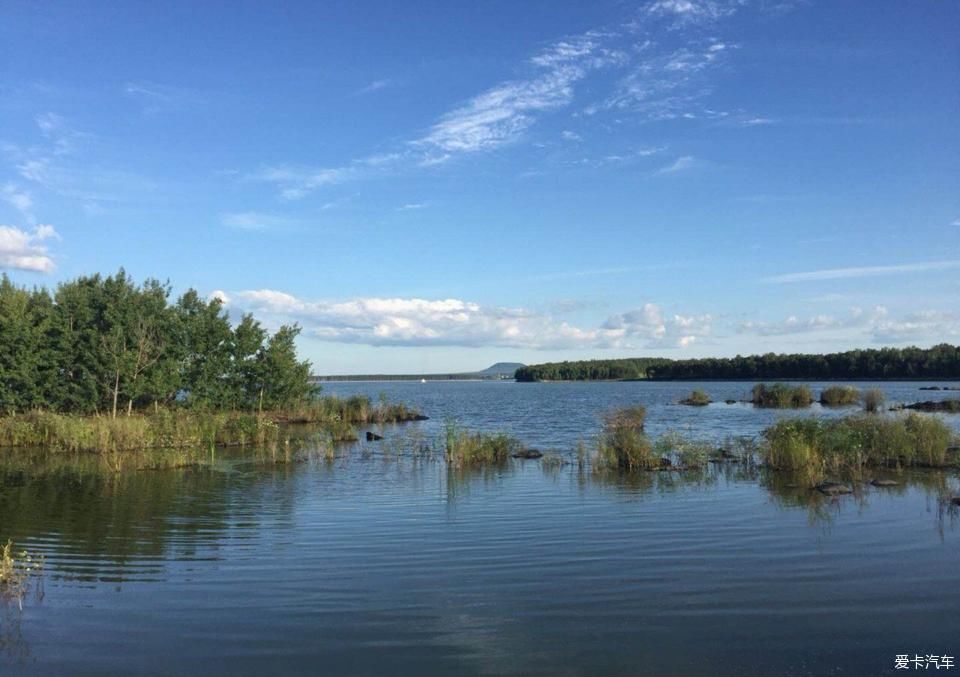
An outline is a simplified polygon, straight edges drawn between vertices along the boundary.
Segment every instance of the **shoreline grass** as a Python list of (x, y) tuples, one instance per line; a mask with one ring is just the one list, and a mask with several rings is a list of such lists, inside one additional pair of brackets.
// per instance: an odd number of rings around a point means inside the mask
[(444, 442), (445, 458), (449, 466), (456, 467), (487, 465), (499, 465), (506, 464), (512, 454), (519, 452), (523, 447), (515, 438), (503, 433), (494, 434), (473, 432), (460, 428), (452, 421), (447, 423), (444, 433)]
[(374, 406), (367, 397), (338, 398), (324, 397), (292, 410), (253, 412), (232, 411), (218, 412), (161, 407), (155, 411), (114, 417), (64, 414), (40, 410), (0, 417), (0, 447), (31, 447), (63, 452), (112, 454), (136, 451), (222, 447), (268, 446), (290, 441), (285, 432), (290, 425), (315, 425), (327, 432), (333, 441), (357, 441), (356, 426), (405, 422), (426, 419), (420, 413), (402, 404), (381, 403)]

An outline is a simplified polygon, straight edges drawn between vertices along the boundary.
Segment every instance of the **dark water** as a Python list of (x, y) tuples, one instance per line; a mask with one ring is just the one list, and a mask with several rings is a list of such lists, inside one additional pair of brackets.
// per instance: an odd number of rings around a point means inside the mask
[[(210, 469), (118, 473), (50, 467), (19, 473), (9, 461), (0, 490), (0, 535), (47, 557), (42, 599), (29, 595), (22, 613), (9, 604), (0, 611), (0, 675), (506, 674), (793, 675), (893, 675), (896, 654), (960, 654), (960, 517), (943, 506), (938, 497), (960, 491), (957, 475), (921, 472), (900, 476), (904, 485), (890, 489), (857, 486), (857, 495), (830, 500), (747, 468), (728, 466), (697, 474), (650, 473), (630, 478), (602, 478), (572, 464), (549, 470), (536, 461), (518, 461), (503, 469), (469, 472), (449, 470), (441, 460), (410, 455), (407, 441), (431, 439), (447, 415), (470, 427), (511, 431), (527, 443), (571, 455), (576, 440), (593, 434), (601, 411), (637, 401), (648, 404), (651, 433), (674, 428), (712, 439), (754, 433), (778, 415), (737, 404), (695, 409), (672, 405), (692, 384), (334, 383), (326, 392), (367, 392), (418, 405), (432, 421), (388, 428), (386, 441), (341, 450), (336, 460), (276, 466), (248, 462), (236, 454), (221, 454)], [(887, 384), (889, 400), (933, 399), (944, 392), (917, 392), (918, 384)], [(705, 384), (714, 399), (742, 396), (750, 384)]]

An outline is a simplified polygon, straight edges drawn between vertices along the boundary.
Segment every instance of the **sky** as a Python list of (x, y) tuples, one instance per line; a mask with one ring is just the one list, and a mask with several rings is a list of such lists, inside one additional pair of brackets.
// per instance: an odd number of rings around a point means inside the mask
[(80, 275), (125, 270), (135, 278), (169, 280), (175, 296), (189, 288), (222, 300), (234, 319), (249, 311), (270, 328), (294, 321), (301, 325), (300, 351), (320, 374), (472, 371), (498, 361), (526, 362), (655, 355), (675, 358), (960, 343), (960, 2), (731, 0), (408, 2), (0, 2), (0, 269), (21, 285), (50, 287)]

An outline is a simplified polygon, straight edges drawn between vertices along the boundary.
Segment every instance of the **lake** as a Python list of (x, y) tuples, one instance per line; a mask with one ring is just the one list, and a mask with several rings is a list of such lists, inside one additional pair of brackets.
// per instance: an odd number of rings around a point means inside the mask
[[(902, 485), (884, 489), (858, 484), (855, 495), (829, 498), (753, 468), (725, 465), (694, 473), (646, 473), (628, 477), (597, 476), (576, 463), (574, 447), (597, 432), (600, 414), (617, 406), (644, 403), (652, 436), (671, 430), (718, 442), (732, 436), (753, 436), (778, 417), (798, 414), (721, 402), (746, 397), (752, 383), (645, 383), (382, 382), (324, 384), (324, 393), (343, 395), (360, 393), (415, 405), (431, 420), (380, 429), (386, 440), (343, 446), (334, 460), (263, 466), (239, 451), (218, 451), (208, 468), (109, 474), (93, 462), (73, 467), (39, 461), (31, 465), (3, 459), (0, 490), (0, 536), (45, 557), (45, 576), (19, 609), (9, 603), (0, 608), (0, 673), (14, 675), (97, 675), (432, 674), (893, 675), (896, 655), (960, 654), (960, 516), (937, 499), (946, 493), (960, 494), (958, 474), (919, 471), (897, 475)], [(436, 438), (449, 418), (468, 428), (512, 433), (529, 446), (558, 453), (572, 462), (553, 469), (531, 460), (476, 471), (448, 469), (442, 459), (410, 452)], [(958, 396), (948, 391), (920, 391), (921, 382), (880, 383), (890, 403)], [(696, 386), (721, 403), (698, 409), (674, 404)], [(813, 407), (807, 414), (837, 416), (851, 411)], [(960, 432), (960, 414), (942, 418)]]

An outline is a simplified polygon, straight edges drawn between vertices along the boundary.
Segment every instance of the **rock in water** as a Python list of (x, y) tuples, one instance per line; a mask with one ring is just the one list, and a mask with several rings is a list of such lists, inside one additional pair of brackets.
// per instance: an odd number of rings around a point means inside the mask
[(835, 482), (823, 482), (815, 486), (817, 490), (826, 495), (833, 496), (852, 493), (852, 487), (846, 484)]
[(384, 439), (381, 435), (368, 431), (366, 434), (366, 441), (378, 441)]
[(896, 481), (887, 479), (874, 479), (869, 483), (876, 487), (888, 487), (899, 486), (900, 483)]
[(956, 496), (951, 499), (951, 503), (956, 506), (960, 506), (960, 496)]
[(535, 449), (521, 449), (512, 453), (511, 456), (514, 458), (525, 459), (537, 459), (542, 457), (543, 455), (541, 452)]

